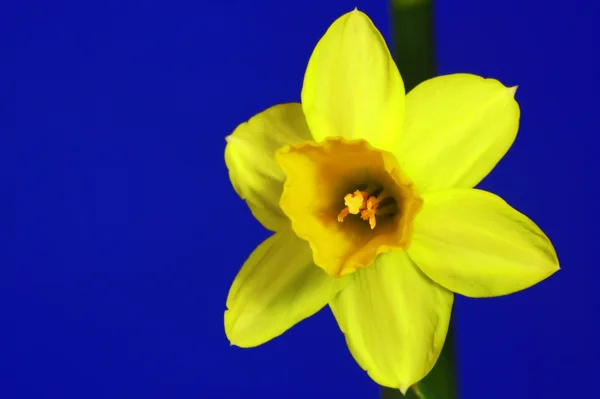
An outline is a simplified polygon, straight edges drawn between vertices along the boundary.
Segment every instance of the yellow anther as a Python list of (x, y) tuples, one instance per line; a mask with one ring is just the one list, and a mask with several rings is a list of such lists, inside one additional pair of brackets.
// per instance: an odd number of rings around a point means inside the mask
[(348, 207), (346, 207), (339, 213), (337, 218), (338, 222), (343, 222), (344, 219), (349, 213)]
[(365, 208), (365, 199), (367, 198), (367, 194), (358, 190), (357, 189), (354, 193), (348, 194), (344, 197), (346, 207), (339, 213), (337, 218), (339, 222), (343, 222), (344, 218), (349, 214), (359, 214), (360, 211)]
[(362, 195), (364, 194), (357, 189), (353, 194), (347, 194), (344, 198), (346, 206), (351, 214), (358, 214), (360, 210), (364, 209), (365, 205), (364, 204), (366, 197)]
[(337, 218), (339, 222), (343, 222), (344, 218), (349, 214), (360, 215), (362, 219), (369, 222), (371, 229), (374, 229), (376, 225), (376, 215), (379, 214), (377, 211), (380, 201), (387, 198), (388, 194), (383, 192), (377, 197), (369, 195), (367, 191), (362, 191), (356, 190), (354, 193), (348, 194), (344, 197), (346, 207), (339, 213)]
[(366, 221), (368, 220), (371, 229), (374, 229), (376, 225), (376, 212), (379, 205), (379, 199), (372, 196), (368, 198), (366, 204), (366, 208), (361, 213), (361, 218)]

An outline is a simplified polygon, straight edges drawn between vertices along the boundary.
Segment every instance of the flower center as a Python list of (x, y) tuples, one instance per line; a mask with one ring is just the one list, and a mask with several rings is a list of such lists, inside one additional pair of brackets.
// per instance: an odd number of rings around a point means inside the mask
[[(394, 214), (397, 210), (397, 205), (389, 192), (383, 189), (378, 189), (373, 186), (369, 186), (365, 191), (357, 190), (352, 193), (347, 194), (344, 198), (345, 204), (345, 208), (339, 213), (337, 218), (338, 222), (343, 222), (346, 216), (350, 214), (355, 215), (360, 214), (361, 220), (368, 221), (371, 229), (375, 229), (377, 221), (376, 216), (384, 216)], [(389, 202), (381, 206), (384, 201)]]
[(412, 233), (412, 222), (422, 203), (416, 188), (402, 170), (394, 154), (373, 148), (363, 140), (348, 141), (337, 138), (330, 138), (318, 143), (312, 142), (292, 145), (278, 150), (276, 159), (286, 177), (280, 204), (282, 211), (289, 219), (296, 235), (309, 243), (315, 264), (334, 277), (341, 277), (361, 268), (369, 267), (378, 255), (388, 251), (406, 249), (410, 244)]

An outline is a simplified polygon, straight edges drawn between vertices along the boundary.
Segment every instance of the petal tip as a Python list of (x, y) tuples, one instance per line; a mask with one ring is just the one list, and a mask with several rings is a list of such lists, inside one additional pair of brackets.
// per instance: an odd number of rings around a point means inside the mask
[(225, 334), (229, 342), (229, 347), (250, 348), (260, 345), (260, 343), (257, 343), (250, 337), (247, 334), (243, 329), (244, 325), (243, 326), (244, 321), (243, 320), (240, 326), (240, 319), (239, 315), (234, 315), (231, 310), (226, 310), (224, 313), (224, 320)]
[(245, 348), (250, 348), (257, 345), (253, 345), (250, 343), (242, 341), (244, 340), (237, 339), (230, 334), (231, 333), (226, 333), (227, 338), (229, 342), (229, 347), (236, 347), (244, 349)]
[(360, 24), (360, 21), (371, 21), (367, 14), (366, 14), (357, 8), (359, 7), (356, 7), (351, 11), (342, 16), (343, 19), (345, 17), (346, 21), (350, 21), (350, 20), (359, 22)]
[(226, 310), (224, 313), (224, 328), (226, 337), (229, 342), (229, 347), (235, 346), (242, 347), (235, 339), (234, 335), (235, 319), (230, 310)]
[(513, 86), (508, 88), (510, 94), (514, 97), (519, 86), (517, 85)]
[(225, 137), (225, 140), (227, 144), (236, 143), (240, 144), (245, 142), (246, 140), (234, 134), (236, 133), (234, 132)]
[(406, 384), (401, 384), (398, 389), (401, 391), (405, 397), (408, 390), (410, 387), (410, 385)]

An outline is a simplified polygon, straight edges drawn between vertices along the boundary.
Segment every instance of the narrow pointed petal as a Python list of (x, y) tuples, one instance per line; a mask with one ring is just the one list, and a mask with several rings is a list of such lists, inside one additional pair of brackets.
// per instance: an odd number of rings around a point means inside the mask
[(453, 301), (453, 294), (426, 277), (404, 252), (391, 252), (379, 256), (372, 268), (360, 270), (350, 276), (351, 280), (346, 287), (330, 304), (332, 310), (341, 329), (344, 333), (350, 350), (359, 365), (368, 372), (372, 379), (380, 385), (399, 389), (404, 393), (412, 385), (427, 375), (437, 360), (443, 346), (448, 329)]
[(346, 281), (328, 276), (324, 271), (312, 263), (312, 256), (308, 244), (298, 238), (289, 229), (274, 234), (258, 246), (245, 263), (233, 283), (228, 296), (226, 305), (228, 309), (224, 314), (225, 331), (232, 345), (243, 347), (253, 347), (264, 343), (280, 335), (300, 321), (312, 315), (324, 307), (343, 286)]
[(459, 189), (450, 189), (427, 194), (424, 198), (424, 207), (414, 220), (413, 240), (408, 250), (410, 256), (426, 275), (441, 285), (454, 292), (471, 297), (487, 297), (504, 295), (525, 289), (547, 278), (559, 269), (558, 259), (551, 242), (535, 223), (511, 207), (498, 196), (481, 190)]
[(406, 113), (403, 133), (399, 140), (395, 153), (405, 172), (415, 183), (421, 192), (454, 187), (459, 188), (471, 188), (477, 185), (494, 167), (506, 153), (514, 141), (518, 130), (520, 113), (519, 107), (514, 98), (515, 88), (507, 88), (496, 80), (467, 74), (453, 74), (434, 78), (422, 83), (409, 93), (406, 98)]
[(283, 188), (284, 175), (274, 158), (275, 151), (284, 145), (301, 143), (312, 139), (300, 104), (296, 103), (288, 103), (274, 106), (256, 115), (246, 122), (239, 125), (231, 135), (227, 137), (227, 145), (225, 151), (225, 160), (233, 187), (241, 198), (245, 199), (253, 214), (264, 227), (272, 231), (277, 231), (287, 224), (287, 219), (283, 214), (278, 204)]
[(404, 108), (404, 84), (382, 36), (369, 18), (362, 12), (356, 10), (342, 16), (334, 22), (316, 46), (307, 67), (302, 92), (302, 105), (311, 131), (316, 141), (320, 141), (328, 137), (341, 137), (347, 139), (365, 139), (376, 149), (391, 150), (393, 144), (402, 127)]

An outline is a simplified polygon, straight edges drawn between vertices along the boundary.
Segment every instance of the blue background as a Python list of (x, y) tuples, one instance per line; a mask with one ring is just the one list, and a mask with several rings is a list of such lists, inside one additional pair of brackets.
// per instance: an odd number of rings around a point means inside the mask
[[(286, 396), (376, 398), (379, 390), (352, 359), (328, 309), (271, 342), (251, 351), (228, 346), (222, 320), (228, 288), (242, 262), (266, 234), (231, 188), (223, 160), (224, 138), (237, 124), (272, 104), (298, 100), (304, 69), (314, 45), (334, 19), (358, 5), (389, 38), (388, 10), (385, 0), (223, 1), (152, 2), (111, 0), (100, 2), (64, 1), (6, 4), (0, 15), (0, 144), (3, 210), (0, 292), (0, 398), (165, 398), (282, 397)], [(579, 1), (574, 9), (564, 2), (528, 1), (438, 0), (435, 16), (439, 73), (468, 72), (497, 78), (508, 85), (520, 85), (517, 96), (522, 112), (520, 135), (507, 156), (482, 184), (534, 219), (546, 231), (556, 246), (563, 270), (536, 287), (509, 297), (481, 300), (460, 298), (455, 302), (462, 394), (464, 399), (584, 397), (598, 371), (599, 305), (596, 212), (598, 109), (597, 10)]]

